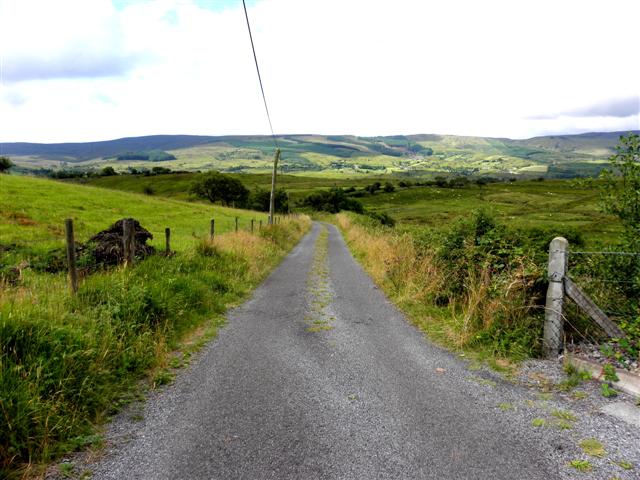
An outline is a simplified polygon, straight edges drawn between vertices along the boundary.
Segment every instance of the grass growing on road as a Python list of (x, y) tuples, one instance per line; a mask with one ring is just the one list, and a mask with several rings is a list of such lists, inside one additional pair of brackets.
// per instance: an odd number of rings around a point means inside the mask
[(327, 313), (326, 308), (331, 300), (331, 294), (329, 284), (329, 275), (327, 263), (328, 247), (328, 231), (326, 226), (322, 226), (322, 230), (319, 234), (316, 242), (311, 270), (307, 281), (308, 291), (310, 298), (310, 315), (305, 318), (309, 325), (306, 329), (307, 332), (314, 333), (331, 330), (335, 327), (329, 322), (334, 318)]
[[(106, 419), (145, 374), (150, 374), (158, 385), (170, 381), (165, 368), (172, 364), (168, 352), (198, 344), (203, 336), (211, 337), (223, 322), (222, 314), (227, 307), (240, 301), (273, 268), (309, 227), (308, 217), (285, 219), (276, 226), (251, 234), (245, 231), (220, 235), (212, 242), (194, 239), (188, 245), (187, 240), (173, 257), (152, 256), (130, 269), (115, 268), (85, 277), (76, 296), (69, 295), (65, 274), (36, 272), (26, 269), (18, 286), (6, 286), (0, 292), (0, 336), (2, 340), (0, 358), (0, 478), (37, 473), (39, 464), (49, 461), (68, 451), (84, 447), (94, 435), (95, 427)], [(48, 223), (44, 215), (37, 220), (37, 228), (44, 231), (57, 225), (57, 217)], [(102, 191), (90, 188), (91, 193), (80, 192), (95, 203), (101, 203)], [(144, 204), (144, 197), (130, 194), (131, 200)], [(95, 215), (87, 205), (87, 216)], [(84, 187), (62, 185), (67, 188), (80, 189)], [(186, 211), (191, 205), (179, 206)]]
[(602, 443), (596, 439), (592, 438), (588, 438), (579, 442), (580, 448), (587, 454), (591, 456), (598, 457), (605, 457), (606, 453), (605, 449)]
[(593, 470), (593, 465), (587, 460), (577, 459), (569, 462), (569, 466), (573, 467), (575, 469), (580, 472), (589, 472)]

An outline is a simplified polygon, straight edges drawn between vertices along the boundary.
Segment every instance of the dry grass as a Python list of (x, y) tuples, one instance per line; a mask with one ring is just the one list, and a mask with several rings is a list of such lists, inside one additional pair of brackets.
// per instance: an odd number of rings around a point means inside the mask
[(412, 239), (408, 234), (400, 235), (386, 233), (381, 230), (372, 232), (362, 226), (355, 224), (347, 215), (337, 214), (338, 223), (347, 241), (372, 277), (377, 284), (392, 289), (398, 301), (422, 301), (438, 292), (444, 282), (444, 278), (432, 255), (418, 252)]
[(237, 231), (215, 236), (213, 240), (207, 239), (202, 240), (201, 251), (212, 253), (224, 252), (246, 261), (238, 263), (238, 268), (248, 269), (250, 277), (259, 277), (264, 271), (264, 265), (270, 263), (268, 259), (274, 256), (276, 246), (274, 242), (276, 235), (281, 232), (289, 232), (294, 231), (298, 234), (310, 229), (311, 219), (305, 215), (279, 217), (281, 222), (272, 227), (266, 226), (261, 230), (256, 227), (254, 233), (244, 230)]
[(529, 285), (524, 263), (505, 276), (499, 278), (492, 276), (490, 267), (481, 265), (471, 269), (464, 286), (464, 292), (458, 295), (447, 295), (443, 298), (448, 276), (445, 265), (437, 258), (435, 251), (418, 245), (410, 234), (383, 228), (374, 228), (357, 223), (348, 214), (337, 214), (337, 222), (353, 252), (373, 279), (406, 314), (413, 322), (431, 338), (451, 348), (463, 350), (483, 348), (476, 345), (479, 333), (491, 331), (497, 322), (514, 326), (526, 316), (532, 301), (525, 293)]

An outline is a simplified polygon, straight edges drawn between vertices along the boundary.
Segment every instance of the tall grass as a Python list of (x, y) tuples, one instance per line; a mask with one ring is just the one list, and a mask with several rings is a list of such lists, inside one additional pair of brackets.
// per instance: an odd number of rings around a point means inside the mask
[(0, 290), (0, 335), (1, 341), (0, 376), (0, 477), (17, 476), (35, 464), (48, 461), (66, 452), (85, 445), (98, 424), (111, 412), (119, 399), (150, 371), (166, 364), (168, 353), (180, 347), (181, 340), (203, 325), (211, 332), (224, 323), (222, 314), (228, 306), (238, 302), (273, 268), (309, 227), (308, 217), (284, 219), (281, 224), (254, 233), (242, 232), (219, 235), (213, 242), (203, 240), (171, 257), (152, 256), (129, 270), (120, 268), (95, 274), (84, 279), (76, 297), (69, 295), (64, 275), (37, 273), (27, 270), (21, 285)]
[(489, 232), (471, 232), (482, 219), (476, 219), (458, 227), (444, 235), (419, 235), (415, 232), (403, 232), (379, 226), (363, 218), (348, 214), (339, 214), (336, 219), (351, 249), (375, 281), (421, 330), (437, 342), (457, 350), (474, 351), (484, 356), (520, 359), (539, 352), (542, 324), (542, 318), (536, 306), (541, 290), (538, 285), (543, 281), (543, 272), (531, 258), (521, 251), (504, 252), (506, 244), (500, 246), (481, 244), (490, 237)]

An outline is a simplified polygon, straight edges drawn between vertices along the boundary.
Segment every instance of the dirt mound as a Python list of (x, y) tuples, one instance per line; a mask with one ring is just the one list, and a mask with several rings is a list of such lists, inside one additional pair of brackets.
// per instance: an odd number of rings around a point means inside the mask
[(116, 265), (124, 261), (123, 233), (123, 225), (126, 220), (132, 221), (134, 226), (134, 250), (136, 259), (141, 259), (153, 254), (155, 251), (154, 247), (146, 244), (148, 240), (153, 239), (153, 235), (149, 231), (142, 227), (138, 221), (132, 218), (119, 220), (107, 229), (100, 232), (88, 240), (88, 245), (94, 258), (95, 263), (105, 265)]

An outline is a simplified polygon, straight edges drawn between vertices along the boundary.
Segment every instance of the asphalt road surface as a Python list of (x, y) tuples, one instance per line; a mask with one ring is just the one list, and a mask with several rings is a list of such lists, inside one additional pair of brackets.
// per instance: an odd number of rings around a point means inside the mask
[(557, 479), (557, 466), (547, 451), (495, 407), (500, 400), (495, 392), (472, 381), (463, 361), (426, 341), (376, 287), (352, 257), (336, 227), (315, 223), (311, 231), (243, 306), (228, 313), (229, 322), (188, 369), (180, 373), (175, 383), (154, 396), (145, 407), (144, 418), (129, 441), (118, 447), (92, 468), (95, 479)]

